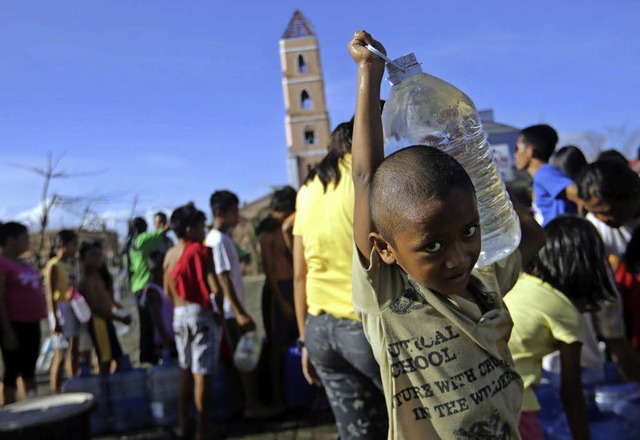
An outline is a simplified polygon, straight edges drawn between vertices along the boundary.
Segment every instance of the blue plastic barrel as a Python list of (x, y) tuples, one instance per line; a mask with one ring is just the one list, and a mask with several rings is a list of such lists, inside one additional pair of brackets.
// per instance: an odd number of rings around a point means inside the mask
[(614, 412), (626, 420), (632, 433), (632, 438), (636, 439), (640, 439), (640, 392), (632, 394), (614, 405)]
[(115, 431), (119, 432), (139, 430), (151, 426), (153, 423), (147, 390), (147, 375), (145, 369), (133, 368), (128, 355), (123, 355), (120, 367), (115, 373), (107, 378), (111, 410), (114, 420), (113, 426)]
[(178, 400), (182, 371), (177, 362), (171, 358), (169, 351), (163, 351), (161, 363), (150, 370), (148, 374), (148, 378), (147, 382), (150, 402), (151, 413), (156, 426), (165, 427), (175, 427), (178, 423)]
[(95, 405), (90, 414), (91, 435), (97, 435), (108, 432), (110, 428), (110, 410), (107, 391), (107, 385), (106, 378), (102, 376), (91, 374), (89, 366), (87, 362), (84, 361), (80, 363), (80, 374), (67, 380), (63, 386), (63, 392), (68, 393), (85, 392), (93, 395)]
[(640, 391), (640, 383), (632, 382), (625, 382), (627, 383), (612, 384), (597, 386), (595, 389), (595, 401), (598, 407), (601, 412), (613, 412), (615, 404), (623, 400), (627, 397), (635, 393)]
[(318, 392), (317, 387), (308, 383), (305, 378), (302, 372), (301, 361), (301, 352), (294, 346), (288, 349), (285, 361), (284, 369), (285, 399), (285, 403), (288, 409), (297, 410), (303, 409), (306, 410), (311, 409), (318, 399)]

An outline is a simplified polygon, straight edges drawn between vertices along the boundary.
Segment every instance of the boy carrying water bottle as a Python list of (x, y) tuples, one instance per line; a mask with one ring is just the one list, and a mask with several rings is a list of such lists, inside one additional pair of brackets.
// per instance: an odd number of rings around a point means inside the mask
[(358, 65), (358, 88), (352, 152), (355, 193), (354, 229), (353, 301), (380, 367), (389, 418), (389, 438), (398, 439), (517, 439), (523, 387), (507, 345), (513, 323), (501, 298), (515, 283), (522, 267), (544, 243), (544, 233), (529, 214), (517, 208), (523, 236), (518, 251), (492, 265), (478, 269), (474, 268), (481, 249), (479, 218), (474, 188), (468, 175), (455, 159), (435, 148), (422, 145), (407, 147), (383, 159), (383, 137), (379, 104), (384, 61), (365, 47), (369, 43), (384, 52), (383, 47), (366, 32), (358, 30), (349, 45), (350, 54)]

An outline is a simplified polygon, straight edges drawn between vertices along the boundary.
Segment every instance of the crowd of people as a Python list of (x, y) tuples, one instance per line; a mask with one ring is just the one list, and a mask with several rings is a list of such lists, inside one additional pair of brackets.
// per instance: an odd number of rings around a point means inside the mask
[[(341, 439), (422, 438), (544, 438), (538, 415), (541, 406), (534, 392), (545, 370), (560, 377), (560, 394), (573, 438), (589, 439), (587, 407), (583, 394), (582, 372), (605, 381), (607, 361), (615, 365), (620, 380), (640, 381), (640, 177), (624, 156), (606, 151), (590, 164), (576, 145), (557, 149), (558, 135), (550, 125), (533, 125), (521, 131), (516, 144), (516, 168), (532, 177), (531, 207), (512, 199), (523, 237), (516, 251), (497, 262), (478, 269), (481, 229), (474, 187), (468, 174), (454, 158), (436, 148), (422, 145), (404, 148), (384, 158), (380, 93), (384, 61), (365, 47), (384, 48), (367, 33), (359, 30), (348, 47), (359, 68), (355, 118), (338, 125), (331, 136), (327, 155), (310, 171), (299, 192), (288, 186), (273, 192), (269, 215), (257, 227), (265, 279), (262, 295), (263, 320), (269, 348), (270, 399), (263, 401), (259, 395), (260, 380), (256, 371), (235, 372), (241, 385), (233, 397), (243, 402), (243, 418), (275, 417), (286, 412), (284, 365), (289, 347), (297, 345), (301, 356), (301, 371), (308, 382), (324, 388)], [(176, 208), (169, 217), (157, 212), (152, 232), (143, 218), (133, 218), (122, 252), (140, 323), (139, 363), (157, 364), (165, 353), (177, 359), (182, 369), (179, 397), (179, 423), (173, 432), (179, 439), (193, 434), (188, 412), (193, 401), (197, 410), (195, 437), (210, 438), (211, 377), (221, 358), (229, 358), (243, 336), (256, 331), (256, 322), (247, 309), (238, 248), (229, 235), (239, 220), (239, 198), (229, 190), (217, 190), (210, 195), (211, 229), (206, 231), (206, 214), (191, 203)], [(80, 242), (71, 230), (59, 231), (48, 264), (40, 272), (21, 256), (30, 248), (27, 227), (14, 221), (0, 225), (0, 329), (2, 337), (4, 405), (15, 401), (17, 377), (21, 377), (28, 397), (36, 394), (35, 365), (41, 345), (40, 321), (48, 317), (56, 348), (50, 371), (50, 389), (60, 392), (64, 377), (76, 376), (81, 362), (91, 363), (95, 352), (95, 372), (106, 376), (117, 369), (123, 355), (113, 321), (130, 324), (131, 318), (114, 296), (114, 283), (105, 261), (101, 241)], [(166, 234), (171, 229), (177, 238), (176, 244)]]

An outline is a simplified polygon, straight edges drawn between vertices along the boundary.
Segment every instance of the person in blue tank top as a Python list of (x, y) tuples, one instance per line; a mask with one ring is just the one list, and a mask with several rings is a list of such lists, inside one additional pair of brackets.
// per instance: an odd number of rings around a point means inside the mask
[(578, 208), (581, 204), (576, 184), (566, 175), (562, 171), (548, 163), (555, 149), (558, 139), (557, 131), (548, 125), (543, 124), (527, 127), (521, 131), (516, 144), (516, 169), (525, 170), (533, 179), (533, 207), (536, 220), (543, 226), (561, 214), (575, 214), (579, 212)]

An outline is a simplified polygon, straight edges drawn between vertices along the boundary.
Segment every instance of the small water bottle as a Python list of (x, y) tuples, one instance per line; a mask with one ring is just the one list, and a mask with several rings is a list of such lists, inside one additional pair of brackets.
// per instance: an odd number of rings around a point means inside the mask
[(405, 147), (413, 145), (426, 145), (436, 147), (454, 157), (468, 173), (475, 187), (482, 235), (482, 247), (477, 266), (485, 266), (504, 258), (516, 249), (520, 242), (521, 234), (519, 222), (499, 173), (493, 160), (492, 152), (475, 106), (468, 96), (449, 83), (423, 72), (414, 54), (410, 53), (387, 64), (391, 89), (382, 113), (385, 156)]
[(234, 354), (234, 364), (241, 372), (249, 372), (254, 370), (257, 366), (260, 357), (262, 346), (262, 341), (259, 340), (256, 333), (252, 331), (244, 334), (239, 341)]

